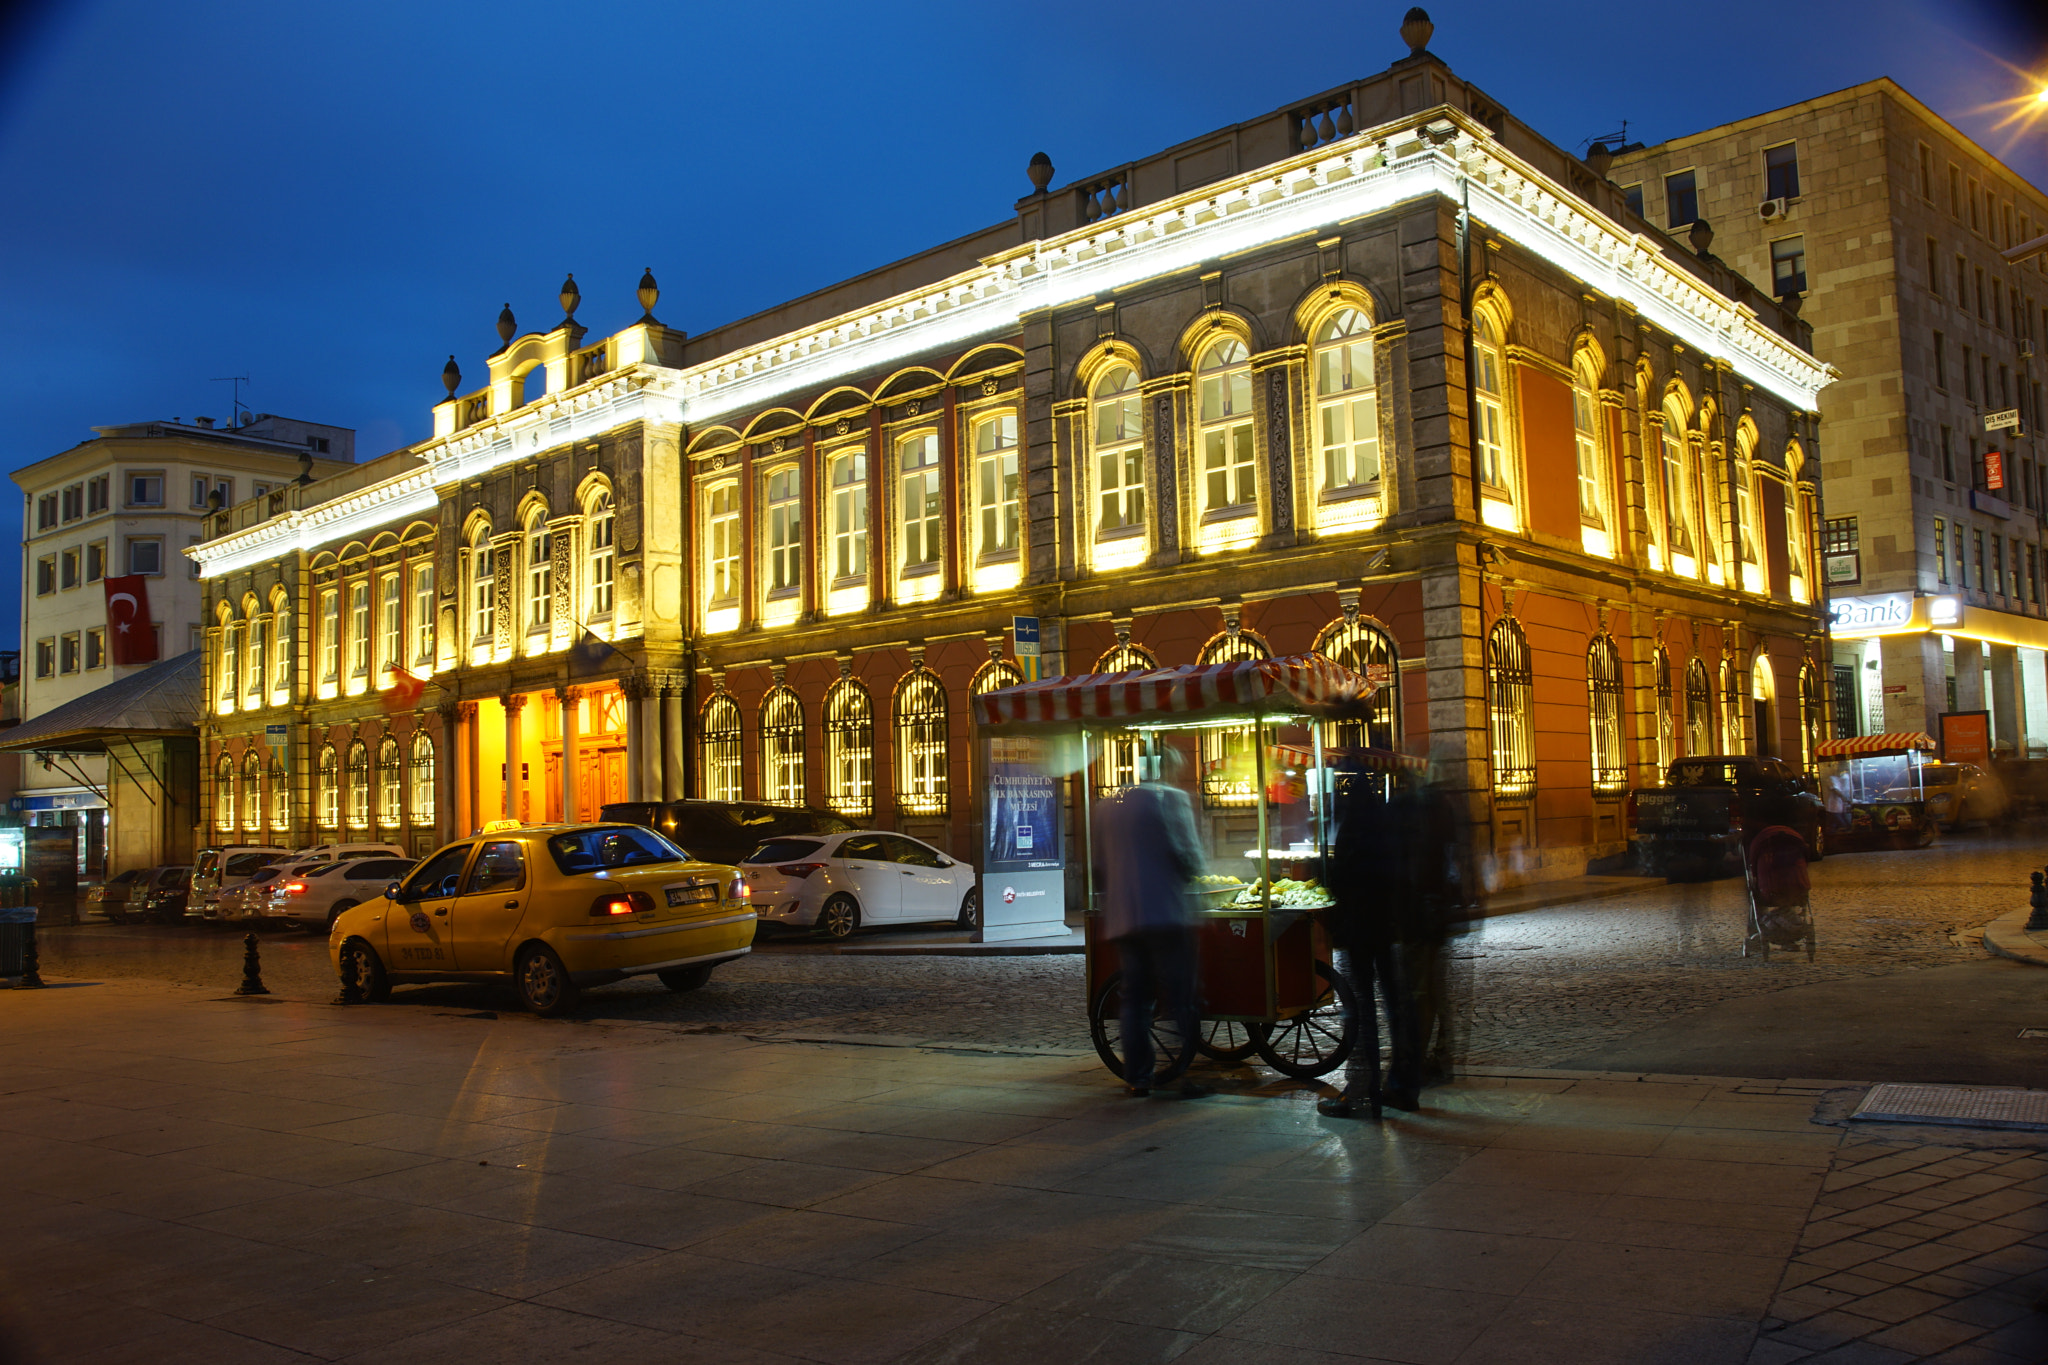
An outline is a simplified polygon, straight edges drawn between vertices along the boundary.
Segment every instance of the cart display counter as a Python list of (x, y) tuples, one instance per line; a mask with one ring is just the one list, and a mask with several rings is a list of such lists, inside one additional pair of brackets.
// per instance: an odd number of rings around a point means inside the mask
[(1897, 732), (1822, 741), (1814, 749), (1829, 825), (1825, 834), (1830, 852), (1926, 846), (1933, 841), (1938, 827), (1928, 811), (1924, 770), (1936, 742), (1923, 732)]

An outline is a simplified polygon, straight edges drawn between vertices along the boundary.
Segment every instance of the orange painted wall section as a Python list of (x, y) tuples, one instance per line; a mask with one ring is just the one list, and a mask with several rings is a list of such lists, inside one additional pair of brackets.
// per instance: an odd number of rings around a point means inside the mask
[(1515, 367), (1521, 414), (1521, 435), (1527, 479), (1527, 502), (1531, 531), (1576, 545), (1580, 538), (1577, 498), (1577, 458), (1571, 387), (1544, 371), (1526, 366)]

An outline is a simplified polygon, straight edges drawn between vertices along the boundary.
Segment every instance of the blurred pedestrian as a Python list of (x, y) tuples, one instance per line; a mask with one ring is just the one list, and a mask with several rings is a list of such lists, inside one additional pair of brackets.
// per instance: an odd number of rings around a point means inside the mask
[[(1183, 767), (1180, 754), (1170, 748), (1160, 755), (1139, 760), (1152, 769), (1145, 780), (1095, 807), (1093, 836), (1094, 870), (1101, 897), (1105, 936), (1117, 945), (1122, 974), (1120, 1028), (1126, 1094), (1148, 1096), (1159, 1083), (1152, 1031), (1155, 1012), (1165, 1014), (1185, 1050), (1197, 1031), (1195, 929), (1187, 886), (1206, 864), (1189, 797), (1174, 781)], [(1177, 1093), (1185, 1099), (1211, 1093), (1207, 1088), (1183, 1081)]]

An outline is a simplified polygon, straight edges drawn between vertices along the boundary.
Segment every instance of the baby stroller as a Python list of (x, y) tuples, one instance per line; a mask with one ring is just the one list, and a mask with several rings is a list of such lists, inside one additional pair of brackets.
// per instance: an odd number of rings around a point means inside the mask
[(1807, 961), (1814, 962), (1816, 949), (1814, 925), (1810, 905), (1810, 882), (1806, 866), (1810, 853), (1805, 840), (1794, 830), (1781, 824), (1764, 828), (1742, 848), (1745, 885), (1748, 896), (1748, 922), (1742, 955), (1769, 958), (1771, 948), (1792, 949), (1804, 943)]

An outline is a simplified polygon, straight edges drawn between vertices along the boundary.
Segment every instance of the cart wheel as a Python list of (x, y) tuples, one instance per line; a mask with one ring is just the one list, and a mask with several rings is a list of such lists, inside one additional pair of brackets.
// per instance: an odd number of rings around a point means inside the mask
[(1233, 1063), (1243, 1062), (1256, 1053), (1270, 1026), (1237, 1020), (1214, 1020), (1204, 1019), (1195, 1045), (1201, 1055), (1219, 1061)]
[(1270, 1026), (1267, 1034), (1256, 1046), (1261, 1059), (1281, 1073), (1297, 1079), (1312, 1079), (1338, 1068), (1351, 1053), (1357, 1033), (1357, 1002), (1349, 982), (1319, 959), (1315, 967), (1326, 988), (1312, 1008)]
[[(1120, 1051), (1121, 973), (1110, 976), (1091, 1003), (1089, 1020), (1093, 1043), (1105, 1066), (1120, 1079), (1126, 1076)], [(1171, 1020), (1155, 1014), (1151, 1029), (1155, 1058), (1155, 1087), (1170, 1084), (1179, 1079), (1193, 1060), (1199, 1036), (1180, 1038)]]

